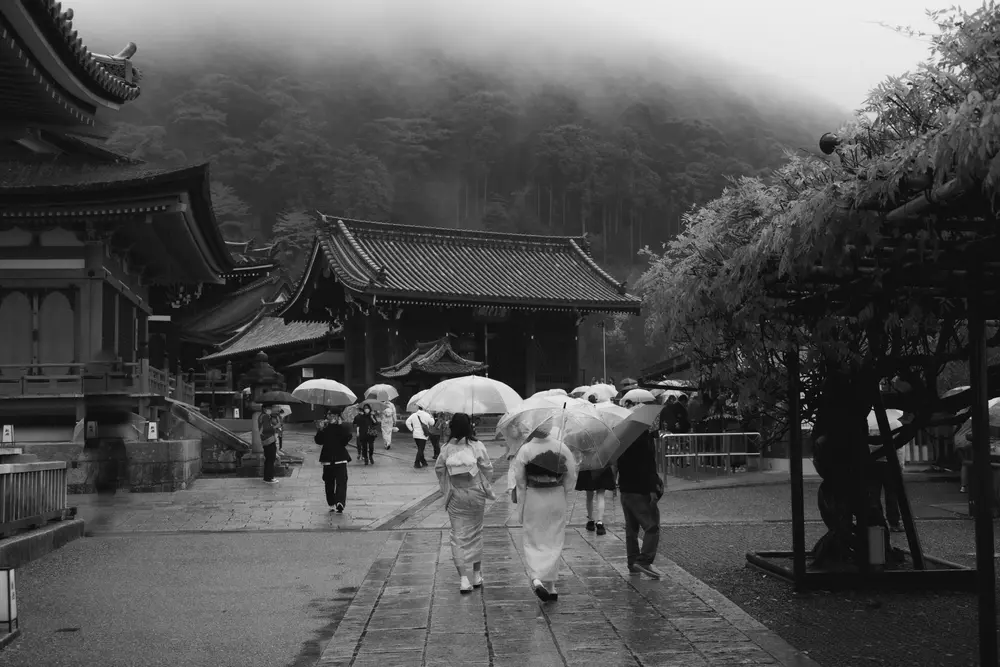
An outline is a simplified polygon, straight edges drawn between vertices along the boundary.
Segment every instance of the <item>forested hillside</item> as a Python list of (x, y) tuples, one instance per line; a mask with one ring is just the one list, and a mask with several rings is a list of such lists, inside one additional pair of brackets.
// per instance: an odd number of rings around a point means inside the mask
[[(786, 92), (781, 100), (763, 92), (752, 99), (728, 86), (723, 75), (706, 80), (675, 62), (651, 59), (632, 65), (584, 57), (553, 75), (553, 68), (530, 69), (523, 57), (506, 62), (476, 61), (421, 47), (402, 57), (352, 55), (309, 66), (246, 50), (190, 59), (150, 53), (141, 63), (144, 74), (142, 97), (117, 115), (112, 147), (150, 162), (172, 165), (211, 160), (215, 205), (228, 238), (283, 238), (293, 250), (288, 260), (297, 265), (312, 238), (315, 210), (351, 217), (413, 224), (560, 234), (590, 234), (594, 256), (620, 278), (634, 278), (641, 270), (637, 249), (673, 238), (684, 210), (719, 195), (728, 176), (767, 174), (782, 161), (784, 149), (812, 148), (822, 132), (835, 129), (845, 115), (814, 103), (796, 102), (794, 92)], [(644, 355), (638, 342), (628, 350), (619, 345), (610, 350), (609, 365), (635, 367)]]

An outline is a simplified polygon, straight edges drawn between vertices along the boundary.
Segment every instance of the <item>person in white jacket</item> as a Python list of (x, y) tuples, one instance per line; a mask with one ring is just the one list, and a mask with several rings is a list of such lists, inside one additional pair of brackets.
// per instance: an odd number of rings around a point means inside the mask
[(416, 455), (414, 467), (418, 469), (429, 465), (426, 461), (424, 453), (427, 441), (427, 436), (426, 429), (430, 428), (434, 423), (434, 417), (424, 410), (423, 406), (417, 404), (417, 411), (410, 415), (407, 419), (405, 423), (406, 428), (412, 433), (414, 441), (416, 445)]

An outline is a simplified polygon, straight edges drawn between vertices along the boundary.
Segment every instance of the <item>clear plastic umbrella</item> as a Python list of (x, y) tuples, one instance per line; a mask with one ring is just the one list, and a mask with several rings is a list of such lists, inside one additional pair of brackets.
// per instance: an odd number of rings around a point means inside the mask
[(568, 396), (567, 392), (563, 389), (559, 388), (554, 388), (537, 392), (529, 398), (550, 396), (557, 397), (566, 397)]
[(589, 390), (591, 386), (578, 386), (570, 392), (570, 396), (577, 397), (581, 397), (585, 395)]
[(388, 402), (398, 398), (399, 394), (397, 390), (392, 385), (381, 383), (383, 384), (376, 384), (368, 388), (364, 393), (365, 398), (373, 399), (384, 402)]
[(644, 389), (632, 389), (623, 395), (621, 399), (622, 403), (628, 402), (635, 403), (647, 403), (656, 400), (652, 393)]
[(595, 455), (603, 449), (610, 449), (606, 443), (609, 439), (617, 442), (617, 437), (612, 429), (595, 409), (560, 407), (548, 407), (523, 410), (516, 413), (505, 422), (502, 433), (508, 444), (509, 450), (515, 451), (521, 447), (537, 429), (547, 427), (551, 438), (564, 442), (577, 458), (581, 470), (600, 470), (608, 465)]
[(339, 407), (353, 404), (358, 398), (347, 386), (330, 379), (320, 378), (308, 380), (300, 385), (292, 392), (293, 396), (306, 403), (331, 407)]
[(609, 384), (596, 384), (586, 389), (585, 396), (595, 395), (598, 399), (598, 402), (609, 401), (619, 393), (615, 387)]
[(509, 386), (496, 380), (479, 376), (463, 376), (442, 381), (427, 391), (420, 401), (428, 412), (463, 413), (471, 415), (480, 414), (504, 414), (522, 402), (521, 396)]
[(426, 394), (428, 390), (423, 390), (413, 395), (409, 401), (406, 407), (407, 412), (415, 412), (417, 409), (417, 404), (420, 403), (420, 399)]

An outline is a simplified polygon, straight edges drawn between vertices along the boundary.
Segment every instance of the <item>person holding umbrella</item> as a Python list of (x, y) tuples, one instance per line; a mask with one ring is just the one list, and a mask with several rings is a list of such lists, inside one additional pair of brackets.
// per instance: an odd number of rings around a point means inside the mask
[(352, 437), (350, 428), (342, 422), (341, 415), (331, 409), (327, 414), (327, 418), (320, 423), (320, 427), (313, 441), (322, 446), (319, 461), (323, 467), (323, 478), (327, 503), (331, 510), (341, 514), (345, 508), (348, 474), (347, 465), (351, 460), (347, 447)]
[(275, 465), (277, 457), (277, 434), (275, 426), (275, 421), (272, 414), (274, 408), (273, 404), (264, 404), (256, 417), (259, 432), (264, 455), (263, 482), (271, 484), (279, 483), (275, 476)]
[(451, 525), (450, 539), (453, 558), (460, 577), (460, 593), (466, 594), (483, 585), (482, 566), (483, 538), (483, 523), (487, 499), (495, 498), (492, 489), (492, 461), (483, 443), (476, 439), (472, 432), (472, 424), (469, 415), (459, 412), (453, 416), (450, 422), (451, 439), (445, 444), (436, 462), (435, 469)]
[(556, 588), (561, 554), (564, 544), (568, 510), (568, 494), (574, 489), (578, 474), (578, 464), (572, 452), (566, 444), (552, 436), (553, 431), (552, 420), (541, 423), (532, 431), (511, 462), (512, 477), (517, 488), (513, 495), (519, 507), (519, 517), (523, 526), (522, 543), (532, 589), (537, 597), (544, 602), (558, 600)]
[(361, 412), (354, 418), (353, 423), (357, 430), (357, 441), (359, 457), (368, 465), (374, 464), (373, 454), (375, 441), (381, 431), (380, 421), (373, 412), (372, 405), (367, 402), (362, 405)]
[[(653, 579), (660, 579), (663, 575), (652, 565), (658, 550), (660, 522), (658, 502), (664, 492), (663, 483), (656, 471), (656, 454), (653, 433), (657, 426), (654, 422), (638, 436), (617, 459), (619, 493), (625, 522), (625, 537), (628, 569), (631, 574), (644, 574)], [(623, 405), (639, 408), (643, 405), (655, 405), (655, 398), (644, 390), (631, 390), (623, 399)], [(641, 549), (638, 542), (638, 531), (640, 527), (644, 531)]]

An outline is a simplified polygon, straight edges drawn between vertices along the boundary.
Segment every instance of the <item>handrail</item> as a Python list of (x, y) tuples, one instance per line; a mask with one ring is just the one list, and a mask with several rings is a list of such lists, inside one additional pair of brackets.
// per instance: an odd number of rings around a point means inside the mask
[(66, 461), (39, 462), (0, 464), (0, 537), (24, 528), (43, 525), (48, 520), (65, 518), (67, 511)]

